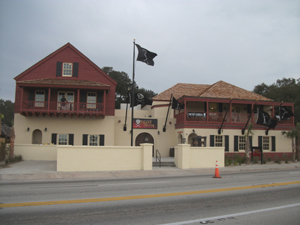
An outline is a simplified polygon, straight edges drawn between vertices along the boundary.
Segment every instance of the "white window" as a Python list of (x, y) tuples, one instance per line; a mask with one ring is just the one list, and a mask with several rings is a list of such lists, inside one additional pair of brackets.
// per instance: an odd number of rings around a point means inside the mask
[(223, 136), (219, 135), (216, 135), (215, 138), (215, 147), (223, 147)]
[(98, 146), (98, 135), (90, 135), (89, 138), (89, 145), (92, 146)]
[(45, 92), (43, 91), (36, 91), (35, 94), (35, 107), (44, 107), (45, 96)]
[(246, 148), (246, 137), (244, 136), (239, 136), (238, 149), (241, 150), (245, 150)]
[(73, 64), (71, 63), (63, 63), (63, 71), (62, 75), (64, 76), (71, 77), (72, 75), (72, 70)]
[(87, 104), (88, 102), (87, 107), (88, 108), (96, 108), (96, 93), (94, 92), (88, 92), (87, 95)]
[(58, 145), (67, 145), (68, 143), (68, 135), (66, 134), (58, 134)]
[(270, 137), (268, 136), (263, 136), (262, 139), (262, 149), (265, 150), (270, 150)]

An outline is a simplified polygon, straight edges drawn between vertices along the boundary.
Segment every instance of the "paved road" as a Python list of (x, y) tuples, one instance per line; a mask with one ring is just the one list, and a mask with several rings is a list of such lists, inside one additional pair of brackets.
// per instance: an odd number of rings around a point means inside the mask
[(138, 179), (101, 180), (85, 181), (41, 182), (8, 183), (0, 185), (0, 199), (3, 204), (0, 213), (0, 217), (4, 224), (167, 224), (172, 223), (183, 224), (183, 220), (190, 224), (198, 224), (208, 222), (218, 224), (297, 224), (300, 208), (300, 173), (298, 169), (291, 170), (224, 174), (221, 179), (213, 179), (211, 175)]

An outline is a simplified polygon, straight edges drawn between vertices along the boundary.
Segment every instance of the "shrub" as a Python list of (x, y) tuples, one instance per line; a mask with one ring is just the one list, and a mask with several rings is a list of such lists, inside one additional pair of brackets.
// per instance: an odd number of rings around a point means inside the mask
[(1, 142), (0, 149), (0, 161), (3, 161), (5, 159), (6, 155), (6, 144), (3, 142)]
[(280, 164), (281, 164), (281, 160), (276, 154), (274, 157), (274, 162)]
[(285, 163), (288, 164), (289, 159), (287, 154), (283, 154), (282, 157)]

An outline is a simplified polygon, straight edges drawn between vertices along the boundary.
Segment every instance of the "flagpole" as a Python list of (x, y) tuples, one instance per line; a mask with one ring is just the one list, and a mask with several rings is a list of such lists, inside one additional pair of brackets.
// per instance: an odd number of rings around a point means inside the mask
[(131, 101), (133, 102), (129, 104), (132, 104), (132, 108), (131, 113), (132, 113), (131, 124), (131, 146), (133, 146), (133, 125), (134, 109), (134, 104), (135, 106), (134, 101), (135, 101), (134, 94), (134, 86), (135, 70), (135, 40), (134, 38), (133, 45), (133, 66), (132, 83), (132, 94)]
[(169, 111), (170, 108), (173, 95), (173, 93), (171, 93), (171, 95), (168, 109), (166, 118), (164, 127), (163, 128), (163, 132), (166, 132), (166, 125), (168, 117)]
[(125, 121), (124, 128), (123, 126), (123, 131), (126, 131), (127, 129), (126, 122), (127, 124), (127, 119), (128, 105), (130, 101), (129, 92), (129, 88), (127, 93), (128, 97), (128, 101), (129, 100), (126, 105)]

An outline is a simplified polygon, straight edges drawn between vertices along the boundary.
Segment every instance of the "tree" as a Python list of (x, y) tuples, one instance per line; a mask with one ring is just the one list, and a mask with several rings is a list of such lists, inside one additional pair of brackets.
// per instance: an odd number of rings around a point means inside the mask
[(274, 100), (279, 102), (283, 101), (284, 102), (293, 102), (294, 104), (295, 124), (299, 122), (300, 122), (300, 78), (296, 80), (293, 78), (283, 78), (282, 80), (278, 79), (276, 82), (269, 86), (263, 83), (259, 85), (255, 86), (253, 92)]
[(298, 140), (297, 143), (298, 141), (297, 146), (298, 144), (297, 149), (295, 149), (295, 140), (298, 135), (298, 139), (299, 141), (300, 131), (300, 123), (297, 123), (295, 128), (291, 130), (287, 131), (282, 131), (282, 135), (285, 135), (286, 137), (291, 139), (292, 145), (292, 161), (294, 162), (296, 157), (295, 154), (295, 153), (297, 150), (297, 160), (299, 160), (300, 158), (299, 159), (300, 154), (299, 149), (299, 144), (300, 144)]
[(245, 134), (246, 141), (245, 156), (246, 160), (245, 161), (246, 164), (250, 164), (250, 159), (251, 147), (250, 136), (254, 135), (253, 126), (253, 125), (254, 124), (250, 123), (247, 130)]
[[(113, 79), (117, 82), (115, 103), (115, 108), (118, 109), (120, 108), (120, 104), (123, 103), (127, 103), (128, 101), (128, 91), (131, 90), (132, 86), (132, 81), (129, 77), (127, 73), (123, 72), (115, 71), (114, 72), (113, 67), (102, 67), (104, 68), (100, 68)], [(158, 95), (151, 90), (147, 90), (143, 88), (139, 88), (135, 82), (134, 86), (135, 92), (138, 92), (143, 94), (146, 98), (150, 99), (156, 95)]]
[(0, 112), (4, 117), (3, 119), (2, 117), (2, 122), (3, 122), (9, 126), (13, 125), (11, 123), (12, 119), (13, 121), (14, 115), (14, 103), (13, 103), (9, 100), (4, 101), (3, 99), (0, 99)]

